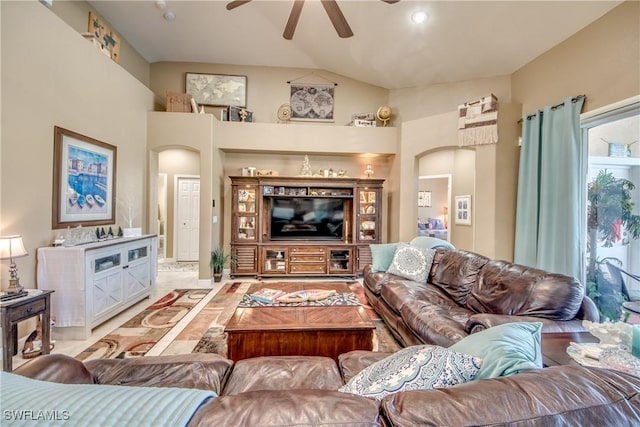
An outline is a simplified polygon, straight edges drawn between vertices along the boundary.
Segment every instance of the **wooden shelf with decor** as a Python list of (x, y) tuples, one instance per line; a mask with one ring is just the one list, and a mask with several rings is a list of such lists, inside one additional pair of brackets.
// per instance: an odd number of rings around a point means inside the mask
[(268, 277), (287, 276), (357, 276), (371, 259), (370, 244), (381, 243), (381, 198), (384, 179), (365, 179), (342, 177), (335, 178), (313, 177), (263, 177), (235, 176), (230, 178), (232, 191), (232, 212), (231, 249), (237, 261), (232, 267), (231, 277), (242, 276)]

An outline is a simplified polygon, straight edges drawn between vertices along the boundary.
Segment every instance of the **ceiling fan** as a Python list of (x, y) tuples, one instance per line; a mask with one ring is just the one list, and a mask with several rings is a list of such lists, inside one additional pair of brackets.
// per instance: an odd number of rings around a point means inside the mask
[[(339, 37), (346, 38), (353, 36), (353, 33), (342, 12), (335, 0), (320, 0)], [(287, 22), (284, 29), (283, 37), (288, 40), (292, 40), (302, 8), (305, 0), (295, 0)], [(226, 6), (226, 10), (232, 10), (251, 1), (252, 0), (237, 0), (229, 2)], [(401, 0), (380, 0), (391, 5)]]

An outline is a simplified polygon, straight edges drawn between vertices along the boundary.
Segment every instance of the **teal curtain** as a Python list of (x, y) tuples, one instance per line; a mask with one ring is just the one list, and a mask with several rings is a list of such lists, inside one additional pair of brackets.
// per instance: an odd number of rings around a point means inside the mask
[(548, 106), (534, 115), (523, 118), (523, 129), (518, 188), (514, 261), (520, 264), (581, 278), (583, 270), (584, 231), (582, 211), (585, 205), (586, 165), (586, 145), (581, 142), (580, 121), (579, 117), (585, 97), (566, 98), (559, 106)]

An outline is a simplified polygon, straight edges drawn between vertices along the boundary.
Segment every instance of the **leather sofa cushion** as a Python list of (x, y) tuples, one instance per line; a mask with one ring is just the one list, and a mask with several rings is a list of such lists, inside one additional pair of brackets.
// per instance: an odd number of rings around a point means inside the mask
[(355, 375), (370, 365), (383, 359), (384, 359), (394, 353), (382, 352), (376, 352), (361, 350), (356, 350), (339, 355), (338, 362), (339, 368), (344, 382), (346, 383)]
[(333, 426), (382, 426), (379, 413), (379, 402), (359, 396), (339, 392), (335, 390), (316, 390), (294, 389), (290, 390), (255, 391), (215, 398), (203, 405), (190, 420), (188, 427), (200, 426), (204, 427), (217, 426)]
[(70, 356), (59, 354), (49, 354), (35, 358), (16, 368), (13, 372), (20, 375), (34, 379), (58, 383), (71, 384), (93, 384), (95, 381), (93, 376), (81, 361)]
[(138, 358), (122, 359), (100, 359), (88, 361), (84, 364), (94, 375), (98, 383), (103, 384), (138, 386), (169, 387), (194, 388), (213, 391), (220, 395), (233, 365), (232, 361), (216, 354), (193, 353), (184, 355), (166, 356), (147, 356)]
[(399, 314), (402, 307), (405, 303), (417, 300), (429, 300), (448, 305), (454, 305), (453, 301), (445, 295), (438, 289), (428, 284), (420, 283), (398, 278), (396, 275), (394, 280), (389, 280), (383, 287), (380, 292), (380, 296), (393, 311)]
[(433, 265), (429, 281), (434, 285), (439, 287), (453, 299), (459, 305), (464, 306), (471, 291), (477, 281), (481, 269), (490, 260), (482, 255), (459, 250), (455, 251), (445, 250)]
[(386, 272), (373, 272), (371, 269), (371, 265), (367, 265), (363, 270), (363, 286), (371, 291), (374, 295), (379, 295), (381, 290), (385, 284), (392, 280), (394, 280), (395, 276), (387, 274)]
[(329, 357), (313, 356), (266, 356), (241, 360), (236, 362), (228, 382), (223, 391), (222, 395), (233, 395), (245, 392), (263, 390), (310, 389), (319, 389), (336, 390), (343, 385), (342, 379), (336, 362)]
[(401, 315), (402, 319), (408, 328), (425, 343), (428, 343), (448, 347), (468, 335), (464, 328), (469, 317), (472, 313), (468, 310), (459, 306), (434, 304), (428, 301), (415, 300), (406, 303), (401, 309)]
[(556, 320), (566, 321), (575, 318), (584, 297), (584, 288), (581, 283), (569, 276), (549, 273), (544, 271), (502, 261), (490, 261), (482, 269), (466, 301), (466, 307), (477, 313), (487, 313), (526, 316), (533, 316)]
[(637, 425), (640, 415), (640, 378), (612, 370), (566, 365), (531, 371), (498, 379), (476, 381), (445, 389), (405, 392), (386, 397), (381, 404), (381, 412), (391, 425), (415, 426), (472, 425), (505, 425), (530, 426), (553, 425), (592, 426)]

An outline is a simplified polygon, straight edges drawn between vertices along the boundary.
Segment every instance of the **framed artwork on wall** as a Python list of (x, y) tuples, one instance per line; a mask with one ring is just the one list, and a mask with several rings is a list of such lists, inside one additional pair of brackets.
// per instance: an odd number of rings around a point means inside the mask
[(432, 206), (431, 197), (431, 191), (419, 191), (418, 194), (418, 207), (430, 207)]
[(290, 83), (290, 92), (291, 120), (298, 121), (334, 122), (334, 102), (335, 84), (318, 84), (296, 83)]
[(247, 85), (247, 77), (239, 75), (229, 75), (211, 74), (193, 73), (187, 72), (185, 85), (187, 94), (191, 95), (198, 105), (217, 106), (227, 106), (246, 107)]
[(455, 196), (455, 223), (462, 225), (471, 225), (471, 195), (465, 195), (461, 196)]
[(60, 127), (54, 126), (54, 146), (52, 228), (56, 229), (81, 225), (94, 225), (113, 224), (115, 215), (115, 186), (117, 147)]

